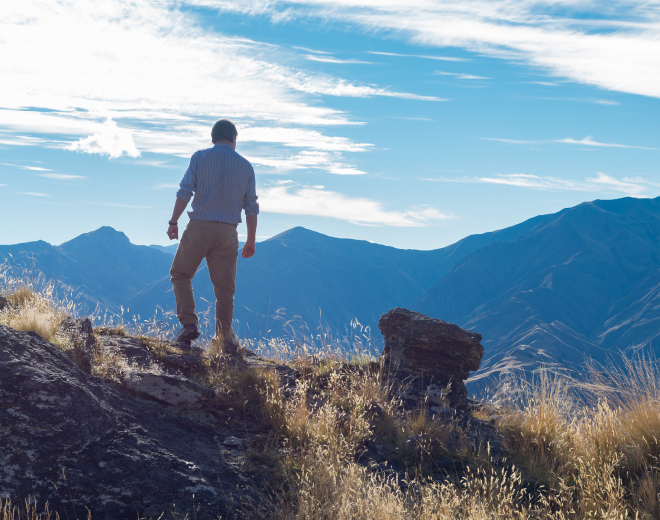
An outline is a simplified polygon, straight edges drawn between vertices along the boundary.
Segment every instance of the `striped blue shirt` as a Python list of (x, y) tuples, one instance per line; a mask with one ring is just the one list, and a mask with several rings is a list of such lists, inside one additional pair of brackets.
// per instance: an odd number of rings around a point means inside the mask
[(190, 164), (181, 182), (177, 197), (187, 202), (194, 196), (188, 216), (192, 220), (203, 220), (218, 221), (236, 224), (241, 222), (241, 210), (244, 209), (246, 215), (256, 215), (260, 212), (255, 187), (255, 176), (253, 168), (249, 161), (233, 150), (230, 144), (218, 143), (211, 148), (198, 151), (192, 156)]

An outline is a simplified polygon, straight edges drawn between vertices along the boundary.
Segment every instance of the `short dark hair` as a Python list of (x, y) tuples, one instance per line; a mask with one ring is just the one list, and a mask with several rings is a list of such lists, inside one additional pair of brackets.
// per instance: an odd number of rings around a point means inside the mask
[(216, 143), (220, 141), (233, 141), (235, 136), (237, 136), (237, 131), (235, 126), (230, 120), (226, 119), (219, 119), (214, 125), (211, 132), (212, 142)]

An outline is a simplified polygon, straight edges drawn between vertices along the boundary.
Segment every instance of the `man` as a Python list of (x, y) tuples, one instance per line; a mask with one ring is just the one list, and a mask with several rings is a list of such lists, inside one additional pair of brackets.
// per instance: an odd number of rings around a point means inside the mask
[(237, 130), (233, 123), (225, 118), (215, 123), (211, 132), (213, 147), (195, 152), (181, 182), (167, 234), (171, 240), (178, 239), (178, 220), (194, 193), (188, 224), (182, 236), (170, 271), (176, 303), (177, 317), (182, 325), (176, 341), (182, 348), (191, 349), (191, 342), (199, 337), (198, 324), (191, 280), (194, 276), (201, 262), (205, 258), (216, 298), (216, 337), (223, 342), (225, 351), (236, 353), (232, 327), (238, 245), (237, 225), (241, 222), (241, 209), (246, 210), (247, 238), (242, 251), (242, 258), (251, 258), (255, 252), (255, 238), (259, 209), (255, 187), (255, 177), (252, 165), (236, 151)]

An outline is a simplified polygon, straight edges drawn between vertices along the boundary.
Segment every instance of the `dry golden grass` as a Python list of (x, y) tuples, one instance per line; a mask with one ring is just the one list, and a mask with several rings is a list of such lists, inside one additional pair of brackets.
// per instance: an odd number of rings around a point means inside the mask
[(69, 315), (70, 310), (56, 301), (53, 297), (51, 288), (39, 291), (26, 287), (20, 287), (6, 296), (10, 304), (0, 314), (0, 323), (20, 331), (34, 331), (48, 341), (55, 343), (62, 343), (63, 339), (57, 336), (57, 328), (65, 317)]

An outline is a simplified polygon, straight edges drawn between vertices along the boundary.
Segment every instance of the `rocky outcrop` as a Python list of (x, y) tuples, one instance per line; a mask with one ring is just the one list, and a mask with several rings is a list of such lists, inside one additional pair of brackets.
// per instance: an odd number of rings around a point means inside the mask
[(0, 311), (4, 310), (5, 308), (9, 306), (9, 304), (8, 300), (4, 297), (0, 296)]
[(213, 399), (215, 395), (210, 389), (186, 378), (173, 375), (126, 370), (121, 373), (120, 383), (126, 391), (141, 398), (154, 401), (164, 405), (173, 406), (183, 406), (189, 408), (199, 407)]
[(460, 409), (466, 408), (468, 404), (466, 387), (463, 381), (468, 378), (470, 372), (478, 369), (484, 350), (481, 344), (481, 335), (461, 328), (456, 325), (401, 308), (395, 308), (383, 315), (379, 321), (379, 328), (384, 337), (383, 360), (391, 376), (403, 384), (403, 396), (409, 403), (418, 406), (425, 401), (433, 411), (438, 411), (447, 406)]
[(61, 517), (86, 518), (85, 506), (89, 508), (93, 519), (100, 520), (159, 517), (172, 519), (171, 510), (183, 511), (198, 518), (226, 518), (247, 499), (259, 500), (254, 481), (241, 472), (244, 448), (235, 443), (231, 446), (225, 445), (228, 437), (246, 437), (246, 428), (234, 432), (221, 421), (203, 410), (184, 411), (174, 406), (164, 406), (125, 394), (97, 377), (90, 377), (77, 367), (60, 348), (45, 341), (34, 332), (19, 332), (0, 325), (0, 496), (11, 496), (17, 502), (31, 495), (42, 505), (46, 500)]

